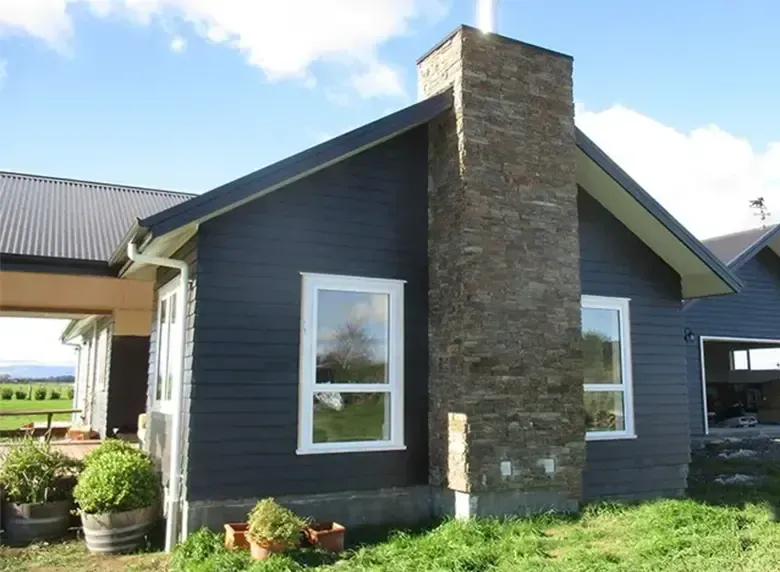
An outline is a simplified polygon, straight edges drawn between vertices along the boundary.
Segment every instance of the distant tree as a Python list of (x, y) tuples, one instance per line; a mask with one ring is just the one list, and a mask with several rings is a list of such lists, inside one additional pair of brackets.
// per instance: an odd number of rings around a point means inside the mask
[(749, 207), (754, 210), (754, 216), (758, 216), (760, 219), (762, 224), (762, 228), (766, 226), (766, 222), (771, 213), (768, 209), (765, 199), (761, 196), (756, 198), (749, 201)]

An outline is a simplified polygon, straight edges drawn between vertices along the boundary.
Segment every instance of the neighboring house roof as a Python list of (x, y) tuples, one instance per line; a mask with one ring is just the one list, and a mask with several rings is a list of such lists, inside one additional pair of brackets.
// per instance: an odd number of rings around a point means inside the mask
[(0, 254), (4, 259), (37, 258), (99, 262), (107, 262), (122, 240), (129, 226), (140, 217), (148, 216), (190, 199), (194, 195), (168, 191), (0, 171)]
[(769, 227), (752, 229), (710, 238), (702, 241), (715, 255), (732, 269), (740, 266), (752, 258), (766, 246), (774, 247), (778, 253), (780, 244), (775, 244), (775, 240), (779, 237), (780, 225), (773, 225)]
[[(448, 90), (411, 106), (207, 192), (191, 200), (139, 220), (138, 225), (128, 233), (112, 260), (117, 262), (123, 259), (127, 241), (143, 239), (141, 247), (147, 254), (158, 255), (168, 254), (196, 231), (197, 224), (226, 212), (381, 143), (404, 132), (426, 123), (452, 106), (452, 96)], [(576, 142), (579, 150), (577, 179), (579, 183), (654, 251), (681, 275), (683, 296), (687, 298), (728, 293), (740, 290), (742, 282), (718, 259), (589, 139), (577, 129)]]

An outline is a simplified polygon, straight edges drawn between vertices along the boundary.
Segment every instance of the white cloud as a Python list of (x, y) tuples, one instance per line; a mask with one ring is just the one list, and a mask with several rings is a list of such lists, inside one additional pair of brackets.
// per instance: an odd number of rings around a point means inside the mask
[(399, 75), (379, 58), (378, 49), (386, 40), (409, 33), (414, 21), (438, 19), (446, 12), (448, 0), (286, 0), (282, 1), (204, 0), (0, 0), (0, 32), (4, 29), (29, 34), (60, 48), (67, 46), (73, 29), (68, 7), (78, 3), (89, 5), (96, 16), (101, 17), (114, 13), (126, 15), (142, 23), (156, 19), (162, 22), (175, 18), (188, 22), (197, 34), (212, 42), (226, 45), (243, 53), (249, 63), (262, 69), (270, 79), (300, 78), (304, 81), (312, 75), (310, 67), (316, 62), (336, 63), (348, 68), (346, 76), (357, 93), (372, 97), (383, 95), (383, 88), (390, 96), (404, 92)]
[(405, 94), (404, 84), (400, 70), (383, 63), (377, 62), (373, 62), (363, 71), (354, 75), (351, 79), (351, 84), (359, 95), (365, 99), (383, 96), (394, 96), (403, 97)]
[(60, 343), (59, 338), (70, 320), (9, 317), (2, 317), (0, 321), (0, 365), (7, 365), (17, 363), (56, 365), (75, 365), (75, 353), (73, 348)]
[(184, 51), (186, 47), (186, 40), (180, 36), (175, 36), (171, 42), (170, 46), (171, 50), (176, 53), (180, 53)]
[(763, 150), (755, 149), (746, 138), (731, 134), (715, 125), (706, 125), (685, 133), (654, 120), (622, 105), (616, 105), (601, 111), (591, 111), (578, 104), (576, 120), (578, 126), (673, 215), (700, 239), (759, 226), (760, 222), (748, 207), (748, 201), (762, 195), (773, 215), (780, 215), (780, 141), (771, 143)]

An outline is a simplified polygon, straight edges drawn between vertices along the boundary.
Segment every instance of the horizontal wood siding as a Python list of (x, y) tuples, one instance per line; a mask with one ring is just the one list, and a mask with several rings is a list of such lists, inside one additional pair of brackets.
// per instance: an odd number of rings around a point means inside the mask
[[(189, 466), (189, 501), (374, 489), (427, 483), (427, 131), (422, 126), (201, 225), (199, 232), (196, 355), (195, 381), (192, 387)], [(405, 451), (297, 456), (299, 364), (299, 327), (301, 316), (301, 271), (405, 280)]]
[(693, 435), (703, 435), (704, 428), (699, 343), (700, 336), (711, 336), (780, 339), (780, 260), (769, 248), (765, 248), (752, 259), (738, 269), (737, 274), (745, 286), (741, 293), (697, 300), (684, 309), (684, 324), (697, 336), (695, 342), (687, 346), (688, 369), (688, 379), (691, 431)]
[(592, 441), (587, 444), (587, 463), (584, 479), (584, 494), (587, 499), (606, 497), (643, 498), (678, 493), (686, 487), (686, 469), (689, 458), (688, 396), (685, 378), (686, 370), (679, 275), (581, 188), (579, 195), (579, 212), (581, 255), (581, 277), (583, 294), (630, 298), (635, 422), (638, 438), (630, 440)]
[[(154, 370), (157, 346), (157, 291), (179, 275), (179, 270), (170, 268), (159, 267), (156, 274), (155, 289), (155, 301), (153, 307), (152, 326), (149, 341), (146, 408), (149, 413), (147, 426), (146, 447), (152, 456), (159, 464), (163, 473), (163, 478), (167, 483), (169, 463), (171, 415), (152, 411), (153, 394), (155, 387)], [(189, 398), (193, 375), (193, 342), (196, 317), (195, 313), (197, 292), (198, 264), (197, 236), (194, 236), (171, 257), (190, 263), (190, 278), (187, 320), (187, 331), (185, 343), (185, 363), (183, 397), (183, 414), (182, 427), (187, 428), (190, 405)], [(186, 476), (186, 456), (188, 435), (185, 428), (182, 438), (183, 442), (182, 450), (185, 454), (183, 470)], [(188, 483), (185, 478), (184, 487)]]

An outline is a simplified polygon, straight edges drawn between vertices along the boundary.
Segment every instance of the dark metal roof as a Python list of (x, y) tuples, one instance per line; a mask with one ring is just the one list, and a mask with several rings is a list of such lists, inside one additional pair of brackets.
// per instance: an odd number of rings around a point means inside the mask
[(452, 105), (451, 91), (445, 91), (316, 146), (301, 152), (200, 195), (184, 204), (178, 205), (140, 220), (138, 225), (151, 231), (153, 236), (160, 236), (188, 224), (233, 208), (247, 201), (315, 172), (431, 120)]
[(148, 216), (189, 199), (195, 195), (158, 190), (0, 171), (0, 255), (92, 261), (108, 261), (128, 229), (138, 218)]
[(731, 267), (742, 264), (751, 258), (777, 234), (780, 229), (780, 225), (774, 225), (770, 227), (752, 229), (710, 238), (702, 241), (718, 258)]

